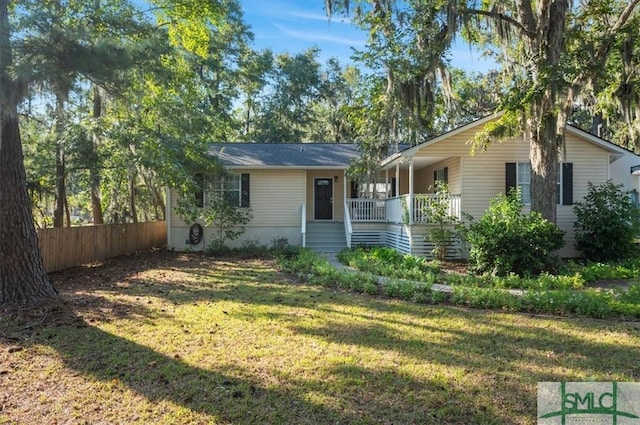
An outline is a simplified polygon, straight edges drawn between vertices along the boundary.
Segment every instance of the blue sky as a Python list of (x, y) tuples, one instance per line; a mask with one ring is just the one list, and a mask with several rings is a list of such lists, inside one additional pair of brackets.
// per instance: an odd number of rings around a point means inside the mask
[[(330, 57), (336, 57), (344, 65), (351, 62), (352, 48), (362, 49), (366, 42), (366, 34), (351, 25), (348, 19), (335, 15), (330, 22), (326, 16), (323, 0), (240, 0), (244, 13), (244, 20), (250, 25), (255, 36), (254, 49), (271, 48), (275, 53), (284, 52), (297, 53), (315, 45), (321, 49), (320, 59), (323, 63)], [(480, 53), (470, 48), (460, 40), (452, 51), (452, 64), (457, 67), (477, 71), (486, 71), (492, 63), (482, 59)]]
[(362, 49), (365, 45), (366, 34), (351, 25), (348, 19), (336, 16), (330, 22), (324, 12), (324, 0), (241, 0), (245, 21), (250, 25), (255, 36), (254, 47), (258, 49), (270, 48), (276, 52), (285, 52), (296, 53), (313, 46), (318, 46), (321, 50), (321, 58), (323, 62), (330, 57), (336, 57), (344, 64), (349, 62), (353, 47)]

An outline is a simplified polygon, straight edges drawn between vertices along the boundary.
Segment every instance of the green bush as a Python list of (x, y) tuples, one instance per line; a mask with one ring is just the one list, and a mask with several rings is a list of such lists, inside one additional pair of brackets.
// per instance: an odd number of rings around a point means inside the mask
[(436, 180), (434, 188), (436, 195), (424, 203), (423, 212), (429, 219), (433, 226), (428, 227), (425, 239), (431, 242), (433, 246), (431, 253), (434, 259), (442, 261), (446, 259), (447, 248), (458, 235), (456, 231), (459, 224), (459, 218), (450, 214), (451, 196), (448, 184), (440, 180)]
[(429, 262), (425, 259), (407, 254), (402, 254), (392, 248), (384, 247), (357, 247), (350, 249), (346, 249), (340, 252), (337, 257), (342, 263), (360, 270), (381, 276), (385, 276), (403, 279), (409, 279), (434, 282), (439, 269), (437, 265)]
[[(324, 258), (308, 250), (301, 249), (296, 257), (279, 256), (280, 262), (283, 271), (297, 275), (300, 280), (313, 284), (376, 295), (381, 295), (426, 304), (436, 304), (449, 303), (476, 308), (493, 309), (548, 314), (581, 316), (599, 318), (619, 317), (636, 319), (640, 318), (640, 282), (632, 284), (629, 290), (617, 290), (609, 291), (589, 289), (585, 290), (575, 290), (582, 287), (583, 279), (579, 272), (566, 276), (554, 276), (542, 273), (537, 279), (527, 279), (512, 275), (505, 277), (485, 276), (459, 276), (452, 293), (433, 291), (431, 282), (419, 282), (396, 279), (390, 279), (382, 285), (378, 284), (373, 274), (347, 271), (338, 271)], [(517, 287), (527, 290), (520, 294), (513, 293), (504, 288)]]
[(553, 224), (545, 219), (537, 212), (526, 214), (521, 211), (523, 206), (518, 190), (512, 192), (507, 196), (500, 194), (491, 200), (489, 209), (483, 215), (479, 221), (470, 223), (464, 233), (469, 247), (469, 260), (471, 268), (477, 273), (489, 273), (495, 275), (503, 276), (513, 273), (519, 275), (536, 275), (543, 271), (553, 268), (559, 262), (554, 252), (564, 245), (563, 237), (564, 233)]
[(637, 255), (635, 241), (640, 229), (640, 210), (633, 202), (629, 196), (629, 192), (625, 192), (622, 185), (615, 185), (611, 180), (597, 186), (588, 182), (588, 192), (583, 201), (575, 204), (573, 208), (577, 218), (574, 224), (576, 235), (576, 248), (581, 251), (585, 258), (597, 262), (622, 259)]
[(628, 279), (640, 277), (640, 258), (632, 258), (617, 262), (610, 263), (588, 262), (584, 265), (573, 262), (568, 263), (564, 274), (580, 274), (583, 278), (585, 282), (593, 282), (603, 280), (613, 280)]

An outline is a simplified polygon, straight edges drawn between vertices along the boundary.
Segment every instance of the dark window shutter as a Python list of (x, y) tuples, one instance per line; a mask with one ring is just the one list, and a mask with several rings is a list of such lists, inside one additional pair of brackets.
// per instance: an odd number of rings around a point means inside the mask
[(433, 183), (435, 189), (435, 184), (437, 180), (437, 171), (436, 169), (433, 173)]
[(443, 176), (444, 183), (448, 184), (448, 167), (444, 167)]
[(203, 207), (204, 205), (204, 194), (203, 190), (204, 186), (204, 175), (202, 174), (196, 174), (195, 173), (194, 178), (196, 185), (197, 188), (195, 194), (194, 192), (195, 203), (197, 207)]
[(396, 177), (393, 177), (391, 180), (391, 197), (395, 197), (397, 196), (396, 189), (396, 181), (397, 181)]
[(245, 208), (250, 206), (250, 174), (241, 174), (241, 207)]
[(351, 180), (353, 181), (350, 181), (350, 198), (358, 198), (358, 183), (359, 182)]
[(562, 205), (573, 205), (573, 163), (562, 163)]
[(517, 185), (517, 170), (516, 163), (506, 163), (506, 177), (505, 194), (509, 194), (511, 190)]

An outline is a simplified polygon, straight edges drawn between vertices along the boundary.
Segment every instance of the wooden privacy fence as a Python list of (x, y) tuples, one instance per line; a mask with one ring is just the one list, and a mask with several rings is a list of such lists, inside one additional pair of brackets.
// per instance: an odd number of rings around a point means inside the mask
[(89, 226), (42, 229), (38, 230), (39, 245), (47, 272), (51, 272), (136, 252), (166, 245), (167, 235), (166, 225), (164, 221), (130, 224), (113, 224)]

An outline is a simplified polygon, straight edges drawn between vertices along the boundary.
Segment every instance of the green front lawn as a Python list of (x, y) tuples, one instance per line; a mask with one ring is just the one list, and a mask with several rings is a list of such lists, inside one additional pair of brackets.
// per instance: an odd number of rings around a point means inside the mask
[(638, 323), (536, 316), (444, 306), (425, 305), (301, 283), (278, 271), (274, 260), (216, 259), (197, 255), (159, 254), (123, 258), (100, 267), (73, 270), (53, 276), (66, 304), (50, 311), (0, 315), (0, 423), (19, 423), (317, 424), (536, 424), (536, 384), (541, 381), (640, 381), (640, 327)]

